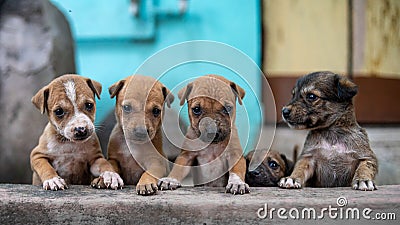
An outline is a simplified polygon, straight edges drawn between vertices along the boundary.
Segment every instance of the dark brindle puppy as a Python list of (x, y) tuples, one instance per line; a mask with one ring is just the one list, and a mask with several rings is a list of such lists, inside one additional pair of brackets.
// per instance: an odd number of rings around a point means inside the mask
[[(278, 183), (282, 177), (289, 176), (293, 170), (294, 162), (288, 159), (287, 159), (285, 155), (273, 150), (268, 150), (267, 154), (261, 164), (255, 169), (251, 171), (247, 170), (246, 173), (245, 181), (249, 186), (258, 187), (269, 187), (278, 186)], [(246, 156), (246, 163), (248, 168), (251, 161), (257, 154), (254, 154), (255, 151), (250, 151)], [(295, 148), (294, 153), (294, 158), (297, 154), (297, 148)]]
[(287, 188), (300, 188), (304, 186), (327, 187), (352, 186), (353, 190), (376, 190), (374, 179), (378, 169), (376, 156), (371, 149), (366, 131), (358, 125), (355, 116), (352, 98), (356, 95), (358, 89), (356, 85), (345, 77), (329, 72), (315, 72), (298, 79), (295, 87), (292, 92), (292, 101), (282, 109), (282, 116), (285, 122), (292, 128), (309, 130), (300, 159), (296, 164), (293, 173), (279, 182), (280, 187)]

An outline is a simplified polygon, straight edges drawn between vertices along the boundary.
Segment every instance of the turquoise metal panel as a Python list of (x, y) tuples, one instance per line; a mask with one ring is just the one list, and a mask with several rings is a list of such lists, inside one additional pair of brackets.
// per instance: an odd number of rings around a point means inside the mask
[[(147, 1), (146, 6), (147, 17), (139, 22), (128, 10), (129, 0), (86, 0), (82, 1), (74, 0), (50, 0), (62, 10), (71, 23), (76, 41), (76, 57), (79, 74), (93, 78), (102, 83), (105, 90), (112, 84), (120, 79), (132, 74), (144, 63), (146, 59), (164, 48), (184, 41), (197, 40), (211, 40), (228, 44), (248, 55), (258, 66), (261, 62), (261, 27), (260, 0), (196, 0), (188, 1), (188, 12), (182, 16), (178, 16), (173, 10), (177, 4), (177, 0)], [(246, 74), (239, 74), (246, 79), (241, 79), (236, 72), (223, 66), (204, 62), (198, 62), (179, 66), (158, 74), (143, 74), (158, 77), (163, 74), (160, 80), (172, 89), (185, 79), (212, 73), (223, 75), (229, 79), (232, 79), (246, 90), (246, 96), (244, 100), (244, 107), (239, 107), (237, 122), (243, 147), (250, 148), (255, 145), (255, 138), (263, 121), (260, 114), (261, 84), (261, 74), (255, 70)], [(101, 122), (114, 105), (114, 100), (110, 99), (106, 90), (102, 92), (98, 107), (97, 122)], [(173, 105), (173, 109), (180, 110), (179, 104), (176, 100)], [(252, 125), (248, 133), (245, 127), (249, 120)], [(247, 146), (243, 141), (247, 139), (250, 135), (250, 141)], [(249, 119), (243, 118), (243, 114), (250, 114)], [(211, 51), (209, 55), (217, 55), (220, 53)], [(173, 92), (177, 97), (178, 87)]]

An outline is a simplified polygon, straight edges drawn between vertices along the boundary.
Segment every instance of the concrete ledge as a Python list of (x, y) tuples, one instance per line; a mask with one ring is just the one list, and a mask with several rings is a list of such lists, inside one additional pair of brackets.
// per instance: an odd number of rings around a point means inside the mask
[[(153, 196), (139, 196), (135, 194), (132, 186), (119, 190), (98, 190), (85, 186), (71, 186), (69, 190), (59, 191), (45, 191), (37, 186), (28, 185), (0, 184), (0, 224), (95, 224), (168, 224), (173, 223), (196, 224), (268, 224), (272, 222), (280, 224), (298, 224), (299, 220), (289, 219), (285, 220), (279, 218), (276, 211), (273, 218), (260, 219), (257, 215), (258, 210), (268, 204), (269, 212), (271, 208), (284, 208), (288, 211), (292, 208), (300, 209), (313, 207), (320, 214), (321, 208), (333, 207), (346, 209), (356, 207), (361, 211), (365, 208), (370, 208), (373, 212), (369, 214), (372, 218), (378, 212), (391, 212), (395, 213), (397, 220), (350, 220), (330, 219), (327, 211), (323, 220), (300, 220), (302, 223), (329, 224), (357, 223), (370, 224), (397, 224), (400, 216), (400, 185), (380, 186), (378, 191), (370, 192), (355, 191), (348, 188), (333, 188), (327, 189), (307, 188), (300, 190), (285, 190), (277, 188), (252, 188), (252, 194), (234, 196), (229, 194), (225, 194), (223, 188), (205, 188), (201, 187), (191, 188), (186, 187), (173, 191), (165, 191)], [(347, 198), (348, 204), (343, 207), (338, 207), (337, 199), (342, 196)]]

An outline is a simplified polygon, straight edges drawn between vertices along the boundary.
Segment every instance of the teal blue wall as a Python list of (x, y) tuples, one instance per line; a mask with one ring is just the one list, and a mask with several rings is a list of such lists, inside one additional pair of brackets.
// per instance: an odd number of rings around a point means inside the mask
[[(76, 42), (76, 59), (78, 74), (93, 78), (103, 84), (103, 91), (98, 105), (97, 124), (101, 122), (114, 106), (114, 100), (109, 98), (107, 88), (120, 79), (133, 74), (146, 59), (162, 49), (184, 41), (197, 40), (209, 40), (221, 42), (232, 46), (245, 54), (259, 66), (261, 61), (261, 33), (260, 0), (188, 0), (188, 12), (180, 17), (177, 12), (177, 0), (145, 1), (145, 15), (139, 20), (131, 15), (128, 10), (130, 0), (117, 0), (113, 1), (105, 0), (50, 0), (61, 9), (70, 22)], [(211, 73), (215, 73), (226, 76), (245, 88), (247, 94), (244, 100), (244, 107), (239, 106), (237, 122), (240, 132), (243, 147), (249, 148), (253, 146), (255, 141), (253, 137), (257, 136), (262, 120), (260, 107), (261, 91), (261, 75), (257, 69), (246, 70), (246, 74), (238, 74), (230, 68), (210, 63), (198, 62), (179, 66), (164, 72), (161, 81), (170, 88), (174, 87), (185, 79)], [(173, 105), (173, 109), (180, 110), (179, 104), (176, 100)], [(249, 132), (244, 128), (248, 122), (250, 125)], [(210, 55), (218, 55), (219, 52), (210, 51)], [(162, 74), (142, 74), (158, 77)], [(250, 136), (250, 144), (246, 145), (246, 138)], [(178, 89), (174, 89), (173, 94), (177, 95)]]

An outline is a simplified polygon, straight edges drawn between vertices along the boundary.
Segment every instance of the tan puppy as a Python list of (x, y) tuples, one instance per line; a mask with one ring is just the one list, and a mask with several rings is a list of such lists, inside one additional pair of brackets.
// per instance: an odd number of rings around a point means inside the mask
[(134, 75), (126, 78), (112, 85), (109, 89), (110, 94), (112, 98), (116, 96), (116, 104), (115, 113), (117, 122), (111, 134), (108, 146), (108, 159), (115, 169), (122, 177), (127, 184), (132, 184), (136, 185), (137, 194), (144, 195), (148, 195), (156, 193), (157, 189), (157, 179), (167, 174), (167, 166), (162, 147), (162, 139), (161, 124), (164, 108), (164, 101), (169, 106), (173, 102), (174, 98), (168, 89), (162, 84), (153, 78), (139, 75)]
[[(210, 75), (201, 77), (190, 83), (179, 92), (180, 105), (183, 105), (187, 99), (190, 123), (187, 131), (181, 154), (176, 159), (175, 164), (171, 172), (167, 177), (160, 179), (159, 184), (160, 189), (175, 189), (181, 186), (181, 182), (190, 172), (192, 166), (196, 166), (193, 170), (194, 180), (195, 184), (207, 184), (213, 186), (226, 186), (226, 191), (235, 194), (243, 194), (249, 192), (249, 186), (244, 182), (246, 170), (246, 162), (242, 155), (243, 154), (236, 127), (234, 122), (236, 114), (236, 98), (241, 105), (245, 92), (243, 89), (234, 83), (220, 76), (214, 75)], [(229, 180), (226, 175), (229, 170)]]
[(54, 80), (48, 85), (42, 88), (32, 99), (33, 104), (40, 110), (42, 114), (47, 113), (49, 121), (42, 135), (39, 140), (39, 145), (32, 150), (30, 159), (33, 172), (33, 185), (38, 185), (43, 184), (43, 189), (57, 190), (67, 188), (67, 184), (90, 184), (91, 175), (96, 177), (100, 176), (104, 180), (106, 185), (115, 189), (122, 186), (123, 182), (119, 175), (115, 173), (112, 167), (103, 157), (93, 123), (95, 118), (95, 96), (99, 97), (101, 90), (101, 84), (93, 80), (76, 75), (64, 75)]

